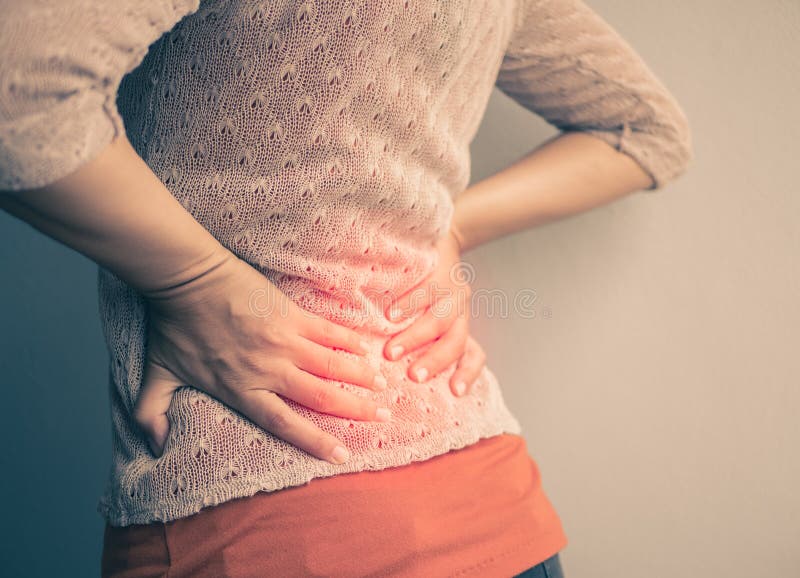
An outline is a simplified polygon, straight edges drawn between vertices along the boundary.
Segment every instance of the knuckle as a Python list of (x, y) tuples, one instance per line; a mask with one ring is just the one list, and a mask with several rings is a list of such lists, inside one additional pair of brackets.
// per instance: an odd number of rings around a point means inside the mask
[(258, 334), (260, 342), (264, 344), (276, 345), (282, 345), (284, 341), (284, 330), (277, 325), (272, 323), (263, 323), (260, 328)]
[(343, 361), (343, 369), (347, 369), (346, 374), (351, 375), (354, 379), (371, 381), (375, 374), (375, 370), (365, 363), (360, 361), (347, 359)]
[(440, 334), (449, 329), (453, 322), (451, 315), (445, 310), (443, 314), (437, 314), (433, 316), (433, 325), (436, 330)]
[(367, 420), (371, 420), (375, 418), (378, 406), (375, 402), (367, 400), (363, 400), (359, 397), (360, 403), (357, 405), (360, 405), (359, 409), (360, 413), (361, 419)]
[(327, 354), (325, 365), (326, 369), (326, 376), (331, 377), (337, 375), (340, 368), (340, 364), (338, 359), (332, 354)]
[(275, 366), (270, 366), (268, 370), (263, 373), (270, 379), (266, 382), (266, 389), (275, 393), (285, 393), (292, 387), (293, 374), (291, 370), (291, 364), (287, 363), (282, 363)]
[(373, 368), (369, 366), (364, 365), (360, 365), (360, 375), (361, 381), (366, 387), (373, 388), (375, 383), (375, 379), (381, 374)]
[(288, 413), (289, 410), (275, 410), (269, 413), (268, 413), (265, 419), (265, 427), (269, 430), (276, 433), (285, 433), (291, 428), (291, 419)]
[(467, 337), (465, 333), (459, 333), (455, 341), (457, 350), (460, 356), (467, 355), (471, 352), (468, 345)]
[(333, 398), (332, 394), (332, 390), (324, 386), (317, 386), (312, 393), (312, 403), (314, 408), (322, 412), (327, 412), (331, 407)]
[(437, 367), (443, 368), (449, 365), (453, 364), (457, 364), (463, 356), (461, 350), (456, 347), (451, 347), (444, 351), (443, 351), (441, 355), (436, 357)]
[(447, 322), (453, 313), (453, 304), (452, 300), (448, 295), (437, 300), (430, 305), (429, 310), (430, 314), (436, 323), (441, 323), (443, 320)]
[(309, 442), (309, 450), (316, 455), (323, 459), (327, 458), (334, 446), (339, 444), (330, 435), (318, 429)]
[(253, 374), (260, 377), (261, 376), (267, 375), (273, 372), (273, 360), (262, 354), (251, 353), (243, 356), (241, 362), (241, 370), (247, 374)]
[(357, 332), (353, 331), (347, 331), (345, 340), (348, 346), (352, 349), (358, 349), (360, 346), (361, 337)]

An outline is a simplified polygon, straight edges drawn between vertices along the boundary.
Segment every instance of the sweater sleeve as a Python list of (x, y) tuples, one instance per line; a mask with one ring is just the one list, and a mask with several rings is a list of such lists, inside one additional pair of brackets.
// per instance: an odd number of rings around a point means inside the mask
[(198, 9), (198, 0), (141, 1), (137, 0), (22, 0), (3, 3), (3, 17), (0, 21), (0, 57), (3, 63), (0, 69), (0, 190), (19, 190), (45, 186), (73, 172), (96, 155), (120, 134), (124, 133), (124, 125), (116, 107), (116, 95), (121, 79), (142, 61), (150, 45), (184, 16)]
[(691, 137), (687, 118), (675, 99), (634, 50), (611, 26), (581, 0), (519, 0), (516, 25), (500, 67), (495, 85), (511, 98), (563, 131), (581, 131), (595, 136), (634, 159), (654, 180), (648, 191), (659, 189), (686, 170), (693, 156)]

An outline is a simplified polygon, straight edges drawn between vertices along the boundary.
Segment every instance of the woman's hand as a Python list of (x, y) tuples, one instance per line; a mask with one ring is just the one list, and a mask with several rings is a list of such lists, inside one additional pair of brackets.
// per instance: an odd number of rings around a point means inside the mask
[[(346, 391), (320, 378), (327, 378), (379, 390), (386, 380), (357, 355), (362, 352), (359, 333), (300, 309), (261, 274), (229, 251), (184, 208), (141, 158), (123, 133), (77, 170), (44, 187), (0, 195), (0, 207), (108, 269), (148, 300), (148, 340), (142, 387), (135, 402), (134, 418), (144, 431), (155, 454), (162, 452), (170, 427), (167, 415), (174, 390), (187, 384), (205, 392), (281, 438), (319, 458), (341, 463), (347, 456), (346, 448), (335, 452), (341, 442), (303, 418), (279, 398), (279, 394), (315, 410), (353, 419), (388, 419), (389, 411), (371, 400)], [(331, 346), (349, 351), (354, 355), (332, 350)]]
[(347, 459), (348, 453), (341, 442), (292, 410), (278, 395), (282, 395), (318, 411), (361, 420), (388, 420), (391, 412), (372, 401), (345, 391), (319, 378), (324, 377), (347, 382), (377, 391), (386, 387), (386, 380), (365, 362), (350, 358), (329, 348), (334, 347), (358, 354), (367, 352), (358, 333), (301, 309), (259, 272), (227, 250), (218, 263), (203, 275), (177, 287), (145, 293), (148, 304), (148, 347), (142, 388), (135, 405), (134, 418), (146, 433), (154, 453), (160, 456), (170, 428), (167, 413), (174, 390), (184, 385), (195, 387), (237, 410), (263, 428), (319, 458), (339, 463)]
[(437, 248), (439, 255), (437, 266), (429, 276), (389, 305), (386, 310), (387, 318), (394, 321), (407, 317), (423, 309), (424, 313), (408, 327), (387, 341), (383, 354), (391, 361), (431, 341), (435, 341), (423, 355), (409, 366), (409, 376), (417, 382), (423, 382), (446, 368), (454, 361), (459, 361), (449, 382), (452, 392), (458, 396), (464, 395), (478, 377), (484, 365), (486, 357), (482, 347), (468, 335), (468, 318), (471, 290), (469, 284), (460, 278), (459, 265), (461, 261), (460, 234), (453, 227), (439, 242)]

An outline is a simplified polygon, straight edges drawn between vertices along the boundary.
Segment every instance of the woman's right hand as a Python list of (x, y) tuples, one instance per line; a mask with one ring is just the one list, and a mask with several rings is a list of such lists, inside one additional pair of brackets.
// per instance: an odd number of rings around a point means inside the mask
[(169, 431), (167, 413), (174, 390), (187, 384), (197, 388), (235, 409), (264, 429), (321, 459), (341, 464), (350, 454), (341, 442), (292, 410), (278, 394), (318, 411), (360, 420), (389, 420), (390, 412), (370, 399), (352, 394), (321, 379), (325, 377), (379, 391), (386, 387), (386, 379), (365, 362), (342, 355), (331, 346), (362, 355), (367, 349), (357, 332), (301, 309), (256, 269), (226, 250), (219, 261), (203, 275), (179, 286), (144, 294), (148, 304), (148, 344), (142, 386), (134, 408), (135, 420), (145, 432), (154, 454), (160, 456)]
[[(376, 371), (356, 355), (361, 352), (359, 333), (300, 309), (261, 273), (234, 255), (191, 215), (139, 155), (123, 133), (74, 171), (43, 187), (0, 193), (0, 207), (104, 267), (145, 297), (148, 303), (148, 341), (142, 386), (133, 408), (134, 419), (144, 431), (154, 453), (160, 455), (169, 432), (167, 412), (176, 388), (187, 385), (200, 389), (277, 436), (319, 458), (339, 462), (333, 450), (342, 443), (295, 412), (279, 395), (318, 411), (361, 420), (389, 419), (372, 399), (345, 391), (322, 377), (377, 390), (386, 379), (375, 381)], [(352, 356), (330, 347), (348, 350)]]

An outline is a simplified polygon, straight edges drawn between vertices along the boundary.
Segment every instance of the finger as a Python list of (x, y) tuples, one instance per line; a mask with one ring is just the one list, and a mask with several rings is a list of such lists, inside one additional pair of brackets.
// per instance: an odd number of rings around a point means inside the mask
[(263, 389), (250, 389), (241, 392), (236, 401), (237, 409), (257, 424), (278, 437), (302, 449), (315, 457), (337, 464), (343, 463), (349, 459), (349, 452), (340, 440), (315, 425), (290, 408), (277, 394)]
[(174, 391), (183, 384), (177, 377), (164, 367), (148, 359), (145, 364), (142, 386), (134, 407), (134, 418), (146, 435), (151, 450), (156, 457), (160, 457), (167, 439), (170, 427), (167, 413)]
[(465, 345), (468, 334), (468, 321), (463, 318), (457, 318), (451, 327), (437, 340), (425, 352), (422, 356), (409, 366), (409, 375), (418, 382), (423, 382), (435, 375), (461, 358), (465, 351)]
[(312, 317), (300, 325), (299, 334), (307, 339), (327, 347), (334, 347), (363, 355), (369, 351), (369, 345), (357, 331), (337, 324), (329, 320), (322, 317)]
[(389, 421), (392, 412), (387, 408), (379, 406), (375, 401), (350, 393), (311, 374), (295, 366), (287, 372), (285, 383), (273, 389), (279, 393), (317, 411), (343, 417), (361, 420), (374, 421)]
[(362, 361), (347, 358), (340, 353), (327, 348), (312, 341), (303, 339), (295, 346), (294, 364), (299, 368), (318, 376), (346, 382), (377, 391), (385, 389), (387, 385), (386, 379), (372, 367)]
[(390, 302), (385, 311), (386, 317), (391, 321), (398, 321), (402, 319), (407, 318), (424, 309), (430, 306), (432, 302), (432, 295), (427, 277), (419, 283), (391, 302)]
[(450, 328), (457, 317), (453, 315), (449, 316), (436, 314), (430, 307), (423, 315), (418, 318), (409, 326), (389, 339), (384, 347), (384, 354), (387, 359), (394, 360), (399, 359), (401, 355), (414, 350), (438, 338)]
[(486, 355), (482, 347), (470, 336), (467, 340), (464, 354), (458, 363), (456, 369), (451, 377), (450, 382), (451, 391), (457, 396), (461, 396), (467, 393), (479, 376), (485, 364), (486, 359)]

